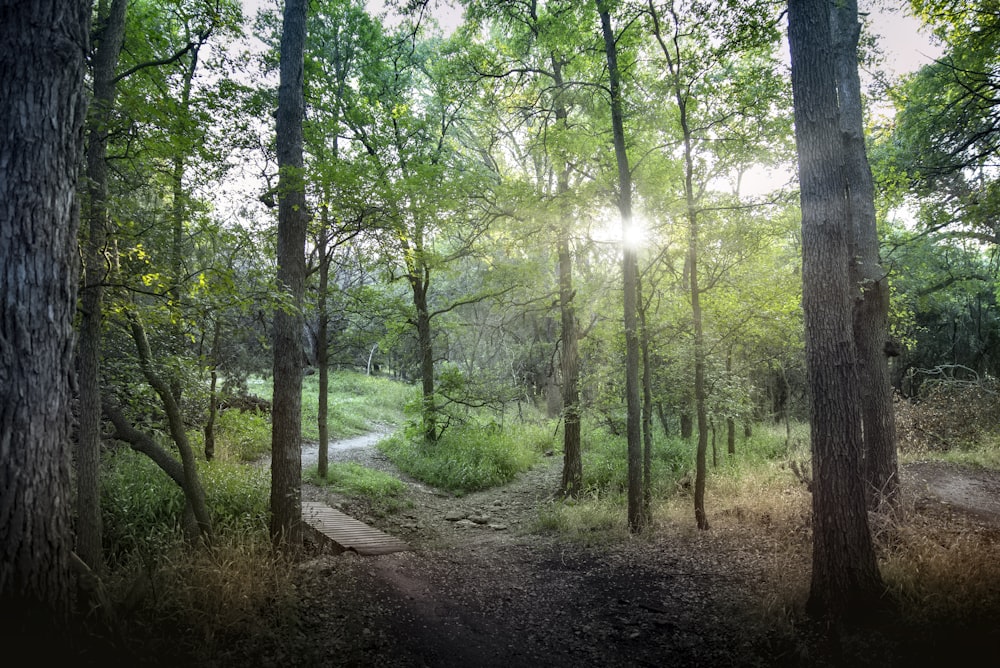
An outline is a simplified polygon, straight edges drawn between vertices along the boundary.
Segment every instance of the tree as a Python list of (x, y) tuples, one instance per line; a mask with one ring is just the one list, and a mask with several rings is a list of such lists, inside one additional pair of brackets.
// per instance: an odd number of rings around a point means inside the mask
[(853, 307), (856, 290), (850, 275), (852, 233), (847, 195), (844, 148), (837, 97), (837, 78), (828, 5), (807, 0), (790, 0), (788, 18), (802, 219), (803, 267), (803, 306), (806, 330), (806, 353), (810, 401), (813, 480), (813, 544), (812, 577), (808, 608), (815, 614), (838, 618), (869, 610), (883, 592), (869, 529), (865, 493), (862, 481), (862, 442), (857, 353), (853, 333)]
[[(634, 244), (624, 242), (622, 250), (624, 323), (626, 347), (626, 380), (628, 476), (628, 521), (631, 532), (640, 531), (645, 523), (642, 486), (643, 480), (642, 466), (641, 411), (639, 377), (640, 358), (638, 320), (638, 247)], [(617, 42), (611, 23), (607, 2), (596, 0), (607, 58), (613, 139), (617, 168), (617, 202), (625, 241), (632, 238), (632, 183), (624, 131), (623, 106), (619, 68), (617, 61), (618, 51)]]
[(280, 56), (280, 82), (276, 123), (276, 136), (279, 171), (278, 260), (277, 280), (287, 299), (275, 312), (273, 327), (274, 366), (273, 371), (271, 488), (271, 535), (275, 545), (295, 548), (302, 543), (301, 511), (301, 416), (303, 303), (305, 275), (305, 241), (308, 218), (303, 167), (303, 127), (304, 107), (303, 78), (307, 7), (307, 0), (287, 0), (284, 11)]
[(863, 426), (865, 477), (870, 508), (877, 511), (885, 505), (899, 508), (899, 485), (894, 410), (886, 351), (893, 351), (888, 332), (889, 292), (888, 276), (881, 263), (874, 197), (874, 184), (865, 148), (864, 125), (857, 55), (860, 30), (856, 0), (845, 0), (836, 4), (832, 16), (833, 43), (835, 51), (841, 130), (844, 142), (845, 172), (848, 183), (848, 202), (852, 236), (852, 280), (860, 289), (860, 298), (856, 300), (854, 311), (854, 334), (858, 355)]
[(20, 644), (25, 633), (46, 632), (45, 643), (58, 643), (71, 607), (70, 553), (72, 548), (69, 460), (73, 363), (73, 331), (78, 275), (77, 234), (79, 219), (76, 190), (86, 108), (84, 84), (91, 2), (42, 0), (38, 2), (5, 2), (0, 9), (0, 155), (0, 312), (0, 627), (4, 636)]
[(85, 230), (83, 274), (78, 356), (78, 382), (80, 390), (79, 422), (76, 451), (77, 512), (76, 533), (76, 553), (91, 569), (98, 572), (102, 569), (102, 534), (99, 484), (101, 397), (100, 361), (104, 286), (109, 268), (105, 253), (108, 235), (108, 179), (107, 150), (117, 83), (115, 77), (118, 60), (124, 39), (127, 0), (99, 3), (94, 39), (95, 51), (91, 62), (93, 95), (86, 131)]

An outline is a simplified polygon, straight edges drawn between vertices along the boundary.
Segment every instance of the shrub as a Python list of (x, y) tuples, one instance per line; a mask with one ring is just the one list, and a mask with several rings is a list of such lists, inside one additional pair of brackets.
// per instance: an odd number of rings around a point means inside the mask
[[(592, 493), (603, 494), (617, 494), (627, 490), (627, 440), (625, 436), (611, 434), (606, 427), (602, 426), (587, 430), (583, 438), (583, 455), (584, 490)], [(658, 434), (653, 438), (651, 477), (654, 495), (667, 495), (673, 491), (677, 480), (685, 473), (693, 458), (693, 446), (678, 438), (665, 438)]]

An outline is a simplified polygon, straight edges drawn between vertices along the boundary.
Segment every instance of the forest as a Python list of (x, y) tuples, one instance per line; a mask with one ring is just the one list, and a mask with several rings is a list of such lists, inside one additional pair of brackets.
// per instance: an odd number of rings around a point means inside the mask
[[(749, 0), (259, 0), (46, 0), (0, 3), (0, 452), (0, 639), (52, 660), (139, 665), (564, 666), (595, 665), (940, 665), (1000, 651), (1000, 456), (998, 275), (1000, 10), (952, 0), (880, 3)], [(329, 544), (303, 521), (303, 502), (323, 503), (407, 542), (408, 550), (368, 558)], [(875, 11), (916, 18), (937, 57), (899, 71), (871, 25)]]

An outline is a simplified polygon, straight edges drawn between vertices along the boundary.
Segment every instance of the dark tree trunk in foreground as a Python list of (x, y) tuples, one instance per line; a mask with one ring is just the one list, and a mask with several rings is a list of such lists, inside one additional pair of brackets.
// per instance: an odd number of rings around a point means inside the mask
[[(640, 359), (637, 310), (638, 263), (636, 246), (625, 242), (623, 249), (624, 324), (626, 347), (626, 381), (628, 472), (628, 523), (631, 531), (638, 532), (643, 528), (641, 414), (639, 375)], [(624, 133), (622, 94), (617, 59), (617, 47), (605, 1), (596, 0), (601, 23), (609, 74), (611, 112), (614, 143), (618, 172), (618, 204), (624, 232), (632, 226), (632, 205), (631, 178)], [(623, 234), (623, 240), (629, 237)]]
[(84, 83), (91, 2), (65, 0), (38, 0), (31, 2), (4, 2), (0, 7), (0, 305), (0, 638), (11, 661), (24, 660), (17, 647), (43, 632), (44, 644), (31, 648), (34, 657), (57, 648), (71, 608), (72, 584), (68, 566), (72, 547), (70, 469), (71, 386), (79, 257), (77, 243), (79, 215), (76, 193), (86, 102)]
[(101, 436), (101, 393), (100, 370), (101, 330), (103, 319), (103, 287), (109, 268), (105, 255), (109, 221), (107, 208), (108, 188), (107, 147), (116, 89), (114, 78), (124, 37), (127, 0), (114, 0), (109, 7), (102, 6), (95, 32), (95, 50), (92, 62), (93, 97), (87, 122), (86, 177), (84, 188), (86, 192), (83, 285), (81, 300), (78, 354), (79, 419), (75, 462), (77, 493), (76, 553), (90, 569), (99, 573), (103, 567), (99, 471)]
[(303, 140), (302, 125), (304, 116), (303, 71), (307, 0), (287, 0), (285, 4), (280, 53), (280, 79), (276, 133), (279, 176), (278, 267), (277, 278), (280, 288), (286, 292), (287, 306), (276, 310), (273, 327), (273, 380), (270, 528), (273, 544), (296, 549), (302, 542), (301, 511), (301, 415), (303, 303), (305, 275), (305, 245), (307, 218), (303, 168)]
[(834, 4), (833, 38), (837, 59), (838, 96), (848, 184), (853, 240), (852, 257), (856, 258), (852, 266), (855, 289), (861, 291), (854, 308), (854, 336), (858, 354), (862, 410), (866, 491), (870, 510), (881, 510), (883, 506), (899, 508), (899, 486), (894, 409), (887, 356), (889, 293), (887, 272), (882, 268), (874, 202), (874, 184), (866, 153), (857, 54), (860, 27), (856, 0), (845, 0)]
[(801, 193), (803, 260), (803, 303), (810, 406), (813, 476), (813, 552), (812, 579), (808, 607), (812, 614), (840, 618), (867, 611), (883, 592), (869, 530), (862, 474), (861, 410), (853, 329), (854, 289), (850, 280), (851, 234), (830, 25), (829, 5), (808, 0), (790, 0), (788, 14), (795, 121)]

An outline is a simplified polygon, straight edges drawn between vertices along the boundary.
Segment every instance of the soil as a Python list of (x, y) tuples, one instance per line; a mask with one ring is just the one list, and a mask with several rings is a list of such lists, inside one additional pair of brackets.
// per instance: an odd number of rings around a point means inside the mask
[[(561, 461), (553, 456), (505, 487), (456, 498), (407, 478), (373, 447), (377, 434), (331, 448), (331, 461), (351, 461), (392, 473), (408, 484), (403, 509), (389, 513), (309, 485), (302, 490), (304, 500), (321, 500), (408, 542), (412, 551), (365, 557), (317, 547), (314, 557), (300, 564), (297, 575), (299, 603), (295, 637), (265, 635), (241, 640), (227, 657), (216, 657), (211, 665), (423, 667), (738, 666), (940, 665), (1000, 648), (992, 629), (944, 638), (885, 619), (853, 629), (828, 629), (805, 621), (791, 610), (776, 609), (776, 586), (805, 592), (809, 554), (808, 525), (761, 532), (720, 529), (699, 533), (688, 522), (661, 525), (643, 537), (616, 541), (566, 542), (539, 528), (539, 519), (557, 486)], [(916, 511), (971, 521), (986, 531), (1000, 531), (1000, 477), (997, 473), (956, 467), (936, 461), (909, 464), (902, 473)], [(784, 554), (799, 545), (800, 568), (791, 570), (783, 583), (775, 542)], [(771, 521), (757, 517), (758, 529)], [(305, 464), (313, 454), (305, 448)]]

